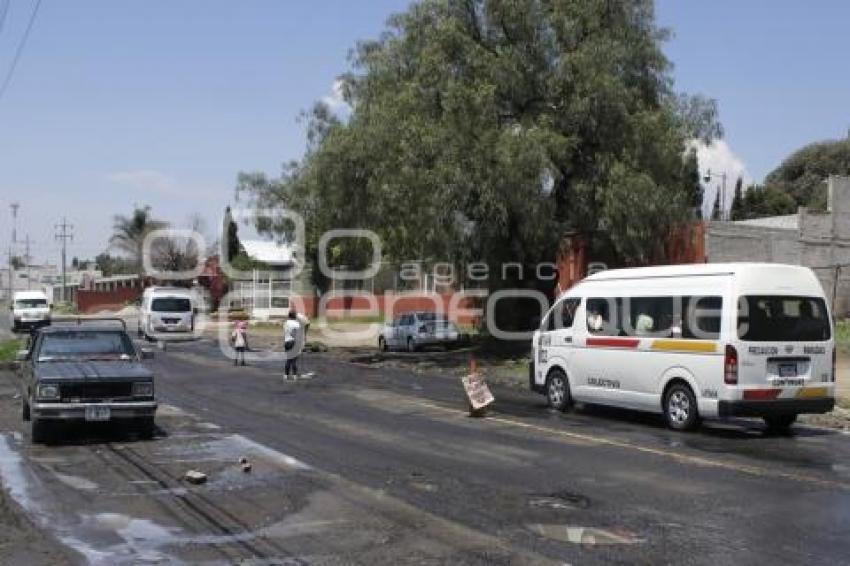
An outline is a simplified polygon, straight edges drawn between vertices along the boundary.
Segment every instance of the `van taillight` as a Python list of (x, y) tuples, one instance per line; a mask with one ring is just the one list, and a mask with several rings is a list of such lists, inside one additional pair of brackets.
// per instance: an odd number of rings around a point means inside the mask
[(736, 385), (738, 382), (738, 356), (737, 351), (733, 345), (727, 345), (725, 349), (724, 368), (724, 383), (730, 385)]
[(832, 382), (836, 382), (837, 368), (837, 355), (836, 350), (837, 350), (834, 346), (832, 354), (832, 373), (831, 378)]

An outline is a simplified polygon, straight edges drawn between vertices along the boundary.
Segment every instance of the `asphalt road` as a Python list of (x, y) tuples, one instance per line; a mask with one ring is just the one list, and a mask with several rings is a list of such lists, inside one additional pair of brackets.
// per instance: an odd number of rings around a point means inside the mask
[[(627, 412), (587, 408), (563, 415), (546, 409), (542, 398), (513, 387), (494, 388), (496, 405), (486, 418), (468, 418), (458, 381), (447, 376), (357, 365), (327, 355), (305, 354), (301, 370), (316, 372), (312, 380), (283, 382), (280, 364), (269, 361), (235, 369), (211, 341), (168, 346), (153, 362), (164, 407), (157, 421), (161, 432), (154, 441), (94, 436), (87, 430), (59, 446), (29, 446), (26, 434), (8, 433), (0, 444), (0, 472), (7, 487), (32, 519), (89, 562), (111, 563), (153, 561), (357, 564), (564, 564), (836, 564), (850, 557), (850, 435), (799, 426), (790, 437), (768, 437), (756, 421), (710, 424), (694, 435), (668, 432), (656, 418)], [(209, 483), (191, 487), (178, 479), (189, 467), (209, 473)], [(236, 461), (245, 454), (255, 466), (251, 474), (241, 472)], [(3, 414), (14, 411), (13, 393), (1, 394)]]

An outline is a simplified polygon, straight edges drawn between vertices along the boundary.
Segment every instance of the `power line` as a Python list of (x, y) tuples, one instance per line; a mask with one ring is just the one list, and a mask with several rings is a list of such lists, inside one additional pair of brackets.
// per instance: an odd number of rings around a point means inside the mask
[(0, 8), (0, 32), (2, 32), (3, 27), (5, 23), (8, 13), (11, 0), (5, 0)]
[(22, 54), (28, 38), (34, 25), (42, 0), (37, 0), (24, 33), (18, 45), (14, 55), (9, 69), (0, 88), (0, 99), (2, 99), (10, 84), (16, 68)]

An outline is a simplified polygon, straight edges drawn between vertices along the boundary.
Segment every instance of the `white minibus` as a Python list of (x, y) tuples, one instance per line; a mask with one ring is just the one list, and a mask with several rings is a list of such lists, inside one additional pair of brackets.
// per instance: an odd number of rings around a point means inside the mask
[(589, 276), (558, 299), (533, 335), (530, 389), (547, 396), (550, 406), (564, 411), (574, 401), (662, 413), (671, 429), (694, 430), (702, 418), (762, 417), (771, 429), (787, 429), (800, 413), (825, 413), (834, 409), (835, 353), (831, 312), (819, 281), (809, 268), (777, 264), (732, 263), (685, 265), (609, 270)]
[(51, 321), (51, 308), (49, 304), (47, 295), (42, 291), (18, 291), (14, 293), (12, 301), (10, 305), (10, 327), (13, 332), (17, 332), (21, 330), (29, 330), (49, 325)]
[(149, 340), (169, 340), (194, 337), (195, 328), (195, 317), (197, 313), (196, 298), (195, 292), (190, 289), (171, 287), (149, 287), (143, 292), (138, 322), (138, 335)]

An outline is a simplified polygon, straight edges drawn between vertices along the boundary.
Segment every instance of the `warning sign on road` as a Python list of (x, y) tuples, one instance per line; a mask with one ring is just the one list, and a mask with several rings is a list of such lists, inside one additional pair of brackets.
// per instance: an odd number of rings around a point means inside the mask
[(492, 403), (494, 398), (483, 378), (480, 374), (474, 373), (462, 377), (461, 380), (471, 407), (473, 411), (480, 411)]

